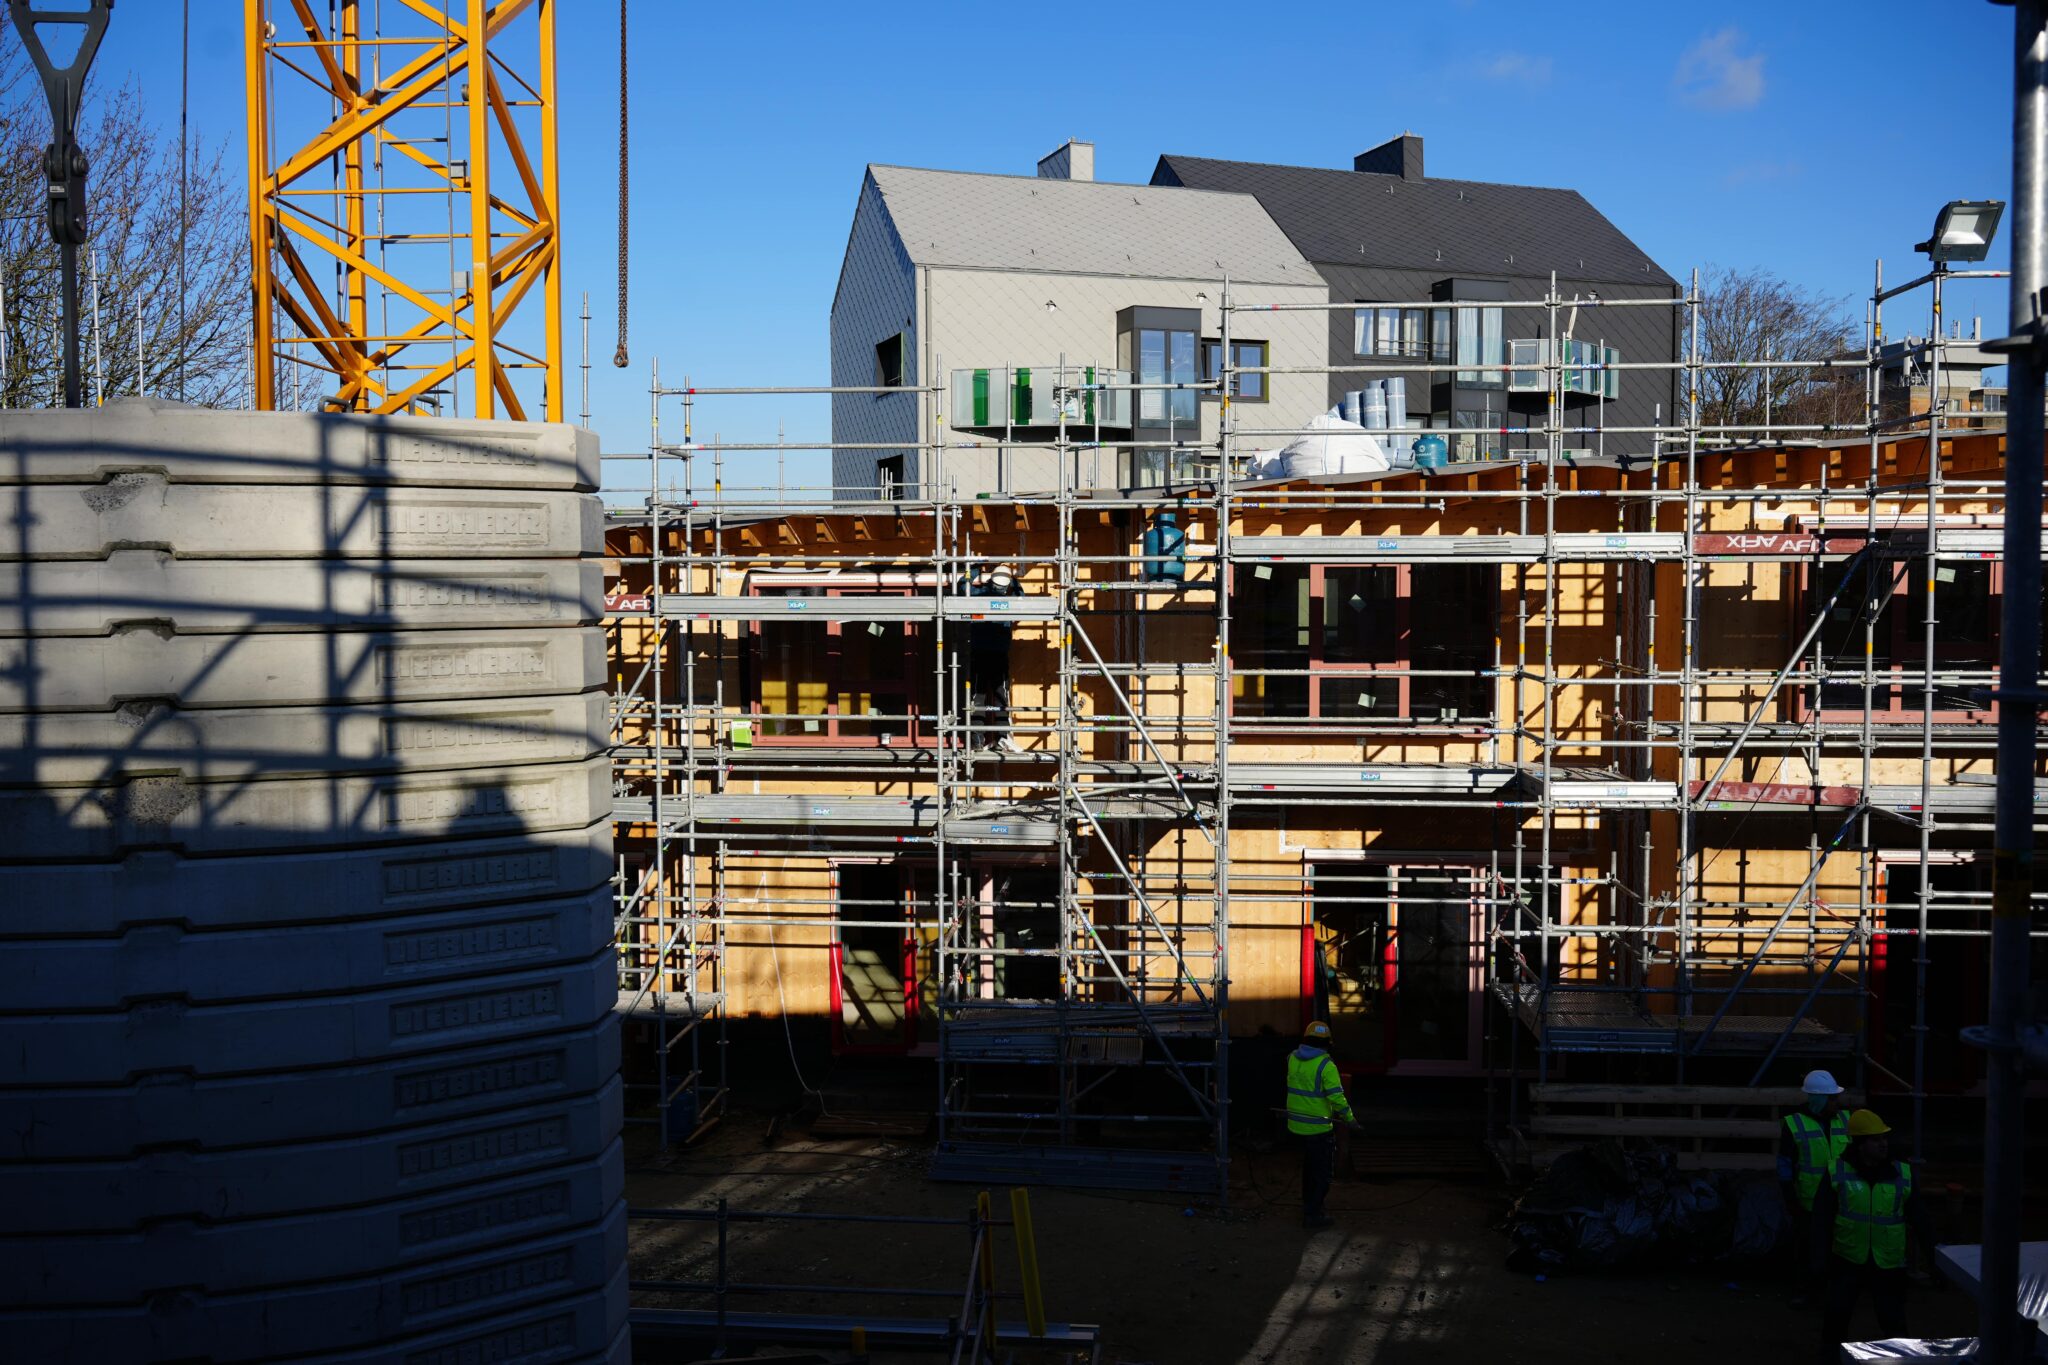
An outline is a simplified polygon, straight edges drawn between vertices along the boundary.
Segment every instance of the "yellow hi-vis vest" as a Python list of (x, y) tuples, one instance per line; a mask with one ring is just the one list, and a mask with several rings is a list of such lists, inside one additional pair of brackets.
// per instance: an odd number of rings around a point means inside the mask
[(1832, 1237), (1832, 1254), (1855, 1265), (1873, 1261), (1879, 1269), (1896, 1269), (1904, 1265), (1906, 1248), (1906, 1205), (1912, 1189), (1912, 1176), (1906, 1164), (1897, 1162), (1893, 1179), (1873, 1184), (1865, 1180), (1847, 1161), (1836, 1161), (1831, 1177), (1837, 1202)]
[(1811, 1211), (1821, 1182), (1841, 1158), (1848, 1145), (1846, 1115), (1837, 1112), (1824, 1131), (1818, 1119), (1803, 1109), (1786, 1114), (1784, 1121), (1794, 1140), (1796, 1153), (1795, 1194), (1802, 1211)]
[(1292, 1133), (1310, 1135), (1332, 1132), (1335, 1120), (1340, 1119), (1348, 1124), (1354, 1120), (1334, 1062), (1328, 1053), (1317, 1051), (1306, 1058), (1291, 1052), (1287, 1060), (1286, 1078), (1288, 1127)]

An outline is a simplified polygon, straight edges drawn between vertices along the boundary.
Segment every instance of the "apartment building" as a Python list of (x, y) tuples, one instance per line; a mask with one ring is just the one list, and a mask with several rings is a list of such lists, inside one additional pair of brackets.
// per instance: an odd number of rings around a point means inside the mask
[[(1442, 368), (1403, 372), (1417, 423), (1448, 431), (1454, 458), (1485, 458), (1542, 447), (1542, 439), (1513, 429), (1541, 425), (1550, 396), (1545, 370), (1553, 344), (1570, 363), (1561, 395), (1570, 448), (1604, 454), (1648, 451), (1660, 427), (1677, 427), (1677, 376), (1673, 371), (1606, 369), (1602, 365), (1676, 361), (1682, 352), (1677, 309), (1629, 304), (1677, 297), (1679, 284), (1578, 191), (1426, 176), (1423, 137), (1407, 132), (1356, 156), (1350, 169), (1289, 166), (1171, 154), (1160, 156), (1151, 183), (1250, 194), (1323, 277), (1331, 302), (1357, 305), (1328, 313), (1328, 400), (1335, 403), (1365, 377), (1357, 366), (1411, 360)], [(1555, 337), (1553, 316), (1533, 306), (1554, 292), (1572, 305)], [(1456, 302), (1460, 307), (1432, 311), (1412, 306), (1421, 301)]]
[[(1589, 454), (1646, 453), (1676, 417), (1676, 371), (1623, 367), (1676, 361), (1680, 342), (1676, 309), (1632, 305), (1676, 298), (1679, 284), (1576, 191), (1426, 177), (1422, 139), (1407, 133), (1356, 157), (1350, 171), (1163, 155), (1145, 187), (1095, 181), (1093, 145), (1070, 141), (1042, 160), (1033, 178), (870, 165), (862, 181), (831, 314), (834, 482), (842, 496), (947, 496), (1095, 488), (1154, 487), (1212, 477), (1219, 383), (1229, 369), (1244, 431), (1275, 448), (1376, 379), (1402, 379), (1411, 429), (1389, 439), (1404, 449), (1421, 429), (1444, 431), (1453, 459), (1498, 458), (1544, 446), (1553, 348), (1564, 373), (1557, 397), (1568, 449)], [(1285, 305), (1346, 305), (1234, 316), (1231, 336), (1220, 325), (1231, 292)], [(1086, 448), (1059, 465), (1060, 427)]]
[[(1042, 161), (1036, 176), (994, 175), (871, 165), (863, 177), (831, 313), (832, 384), (838, 389), (935, 387), (940, 392), (836, 392), (832, 399), (833, 479), (840, 496), (923, 497), (1050, 491), (1062, 482), (1055, 442), (1062, 425), (1089, 447), (1067, 462), (1071, 487), (1148, 486), (1203, 476), (1217, 435), (1216, 394), (1194, 387), (1220, 374), (1221, 316), (1225, 280), (1278, 300), (1313, 304), (1325, 297), (1319, 277), (1251, 195), (1095, 182), (1091, 145), (1069, 142)], [(1314, 313), (1280, 313), (1230, 339), (1239, 365), (1320, 364), (1323, 318)], [(1247, 373), (1238, 382), (1238, 399), (1300, 422), (1322, 409), (1320, 375)]]

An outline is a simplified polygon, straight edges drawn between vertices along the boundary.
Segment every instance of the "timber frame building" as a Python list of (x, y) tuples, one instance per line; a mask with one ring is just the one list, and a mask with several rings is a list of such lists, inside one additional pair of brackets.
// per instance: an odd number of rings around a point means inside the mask
[(1346, 1067), (1369, 1073), (1551, 1077), (1590, 1054), (1647, 1056), (1673, 1074), (1767, 1076), (1824, 1060), (1914, 1096), (1971, 1082), (1960, 1043), (1987, 913), (2001, 435), (1971, 432), (1589, 464), (1519, 461), (1338, 481), (1195, 488), (1172, 503), (1186, 541), (1148, 539), (1162, 505), (1122, 495), (833, 507), (771, 515), (694, 499), (615, 519), (622, 938), (631, 1001), (662, 1035), (664, 1120), (689, 1128), (715, 1116), (721, 1088), (706, 1041), (728, 1018), (821, 1017), (839, 1051), (935, 1054), (940, 1070), (940, 1173), (1218, 1189), (1229, 1147), (1229, 1044), (1330, 1019)]

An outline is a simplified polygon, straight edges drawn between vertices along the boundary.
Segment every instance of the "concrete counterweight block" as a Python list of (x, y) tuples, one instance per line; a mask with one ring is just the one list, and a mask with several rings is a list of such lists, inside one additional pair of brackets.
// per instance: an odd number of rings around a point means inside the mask
[(0, 1344), (0, 1355), (45, 1361), (608, 1361), (627, 1359), (619, 1037), (597, 444), (592, 434), (557, 425), (216, 412), (147, 400), (82, 411), (0, 412)]

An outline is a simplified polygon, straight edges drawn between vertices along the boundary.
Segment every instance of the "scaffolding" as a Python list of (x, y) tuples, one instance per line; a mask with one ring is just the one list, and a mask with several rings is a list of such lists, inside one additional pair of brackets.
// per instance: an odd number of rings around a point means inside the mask
[[(1488, 301), (1535, 315), (1540, 346), (1503, 364), (1374, 357), (1348, 365), (1236, 366), (1234, 317), (1358, 306), (1242, 299), (1219, 280), (1222, 370), (1210, 381), (1154, 384), (1059, 360), (1050, 435), (1004, 427), (997, 458), (1024, 447), (1050, 452), (1058, 481), (1041, 492), (961, 497), (945, 475), (948, 452), (988, 448), (948, 426), (946, 370), (934, 355), (920, 384), (794, 388), (663, 387), (656, 373), (643, 503), (614, 506), (617, 764), (623, 1004), (653, 1020), (653, 1117), (665, 1142), (698, 1132), (724, 1105), (728, 951), (736, 933), (763, 934), (780, 997), (787, 934), (826, 934), (838, 983), (852, 932), (903, 933), (901, 1028), (937, 1058), (938, 1176), (1225, 1192), (1231, 1137), (1261, 1115), (1231, 1115), (1232, 904), (1294, 919), (1302, 934), (1305, 1019), (1316, 915), (1336, 909), (1473, 924), (1459, 960), (1474, 978), (1480, 1072), (1502, 1082), (1513, 1128), (1521, 1080), (1547, 1080), (1571, 1057), (1760, 1082), (1785, 1060), (1824, 1059), (1911, 1097), (1916, 1151), (1928, 1092), (1930, 944), (1987, 934), (1989, 889), (1945, 874), (1988, 849), (1991, 666), (1949, 658), (1941, 584), (1991, 582), (2002, 551), (1995, 431), (1944, 407), (1942, 289), (2002, 272), (1940, 269), (1872, 294), (1862, 352), (1838, 357), (1708, 357), (1701, 346), (1699, 275), (1675, 298)], [(1239, 703), (1288, 670), (1233, 645), (1233, 599), (1244, 582), (1316, 566), (1430, 567), (1483, 565), (1506, 603), (1483, 664), (1435, 670), (1406, 657), (1377, 675), (1398, 688), (1454, 678), (1493, 697), (1479, 715), (1260, 718)], [(1251, 425), (1234, 399), (1243, 376), (1436, 374), (1477, 369), (1543, 392), (1542, 415), (1485, 434), (1525, 448), (1472, 462), (1315, 482), (1257, 475), (1251, 452), (1308, 429)], [(705, 398), (913, 394), (920, 407), (915, 486), (733, 487), (726, 459), (822, 450), (899, 454), (905, 446), (698, 440), (694, 407)], [(901, 643), (923, 680), (837, 714), (822, 691), (771, 705), (734, 681), (763, 631), (849, 629)], [(1108, 394), (1195, 390), (1216, 403), (1216, 427), (1164, 447), (1165, 488), (1087, 488), (1082, 460), (1162, 446), (1104, 431)], [(1862, 378), (1864, 410), (1850, 422), (1708, 421), (1701, 380), (1713, 371)], [(1877, 361), (1887, 303), (1928, 290), (1928, 411), (1885, 417)], [(1567, 393), (1652, 374), (1676, 375), (1684, 398), (1672, 422), (1628, 429), (1570, 417)], [(1607, 309), (1671, 308), (1686, 341), (1674, 359), (1622, 361), (1572, 345)], [(1805, 614), (1758, 661), (1726, 649), (1728, 584), (1768, 580)], [(1870, 1053), (1877, 974), (1902, 948), (1914, 954), (1909, 1055)], [(1053, 669), (998, 698), (976, 673), (976, 630), (1044, 641)], [(1408, 831), (1343, 847), (1288, 843), (1291, 820)], [(897, 889), (847, 897), (839, 869), (884, 859), (916, 866)], [(1276, 869), (1232, 849), (1240, 824), (1301, 862)], [(1486, 832), (1453, 847), (1416, 840), (1412, 830), (1436, 818)], [(834, 868), (822, 889), (769, 880), (795, 858)], [(1746, 868), (1755, 849), (1786, 856), (1785, 885), (1754, 884)], [(663, 405), (681, 405), (682, 441), (662, 441)]]

